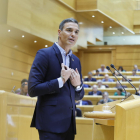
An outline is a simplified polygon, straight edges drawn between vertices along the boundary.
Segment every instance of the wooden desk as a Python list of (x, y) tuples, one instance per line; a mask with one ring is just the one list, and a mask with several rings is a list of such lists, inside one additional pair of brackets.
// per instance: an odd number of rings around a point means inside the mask
[[(121, 72), (122, 75), (131, 76), (132, 75), (132, 71), (127, 71), (129, 72)], [(99, 73), (104, 75), (107, 74), (111, 76), (112, 76), (112, 73), (110, 72), (106, 73), (102, 72)], [(137, 75), (140, 75), (140, 72), (137, 72)], [(92, 72), (93, 75), (95, 75), (95, 72)]]
[(80, 108), (82, 112), (82, 116), (83, 116), (85, 112), (89, 112), (93, 111), (93, 109), (94, 105), (85, 105), (79, 106), (81, 105), (76, 105), (77, 108)]
[[(103, 85), (108, 85), (110, 89), (111, 88), (114, 88), (116, 86), (116, 82), (103, 82)], [(121, 84), (127, 86), (127, 88), (134, 88), (127, 82), (121, 82)], [(96, 85), (97, 85), (97, 82), (84, 82), (84, 84), (87, 84), (91, 86)], [(137, 88), (138, 88), (140, 84), (140, 81), (136, 81), (138, 82), (130, 82)]]
[[(127, 79), (131, 79), (133, 81), (139, 81), (140, 80), (140, 76), (127, 76)], [(92, 77), (97, 79), (97, 80), (101, 79), (100, 80), (104, 79), (104, 76), (92, 76)], [(118, 80), (122, 80), (122, 77), (121, 76), (117, 76)], [(110, 76), (109, 78), (114, 79), (116, 81), (117, 81), (114, 76)], [(87, 76), (82, 77), (85, 78), (87, 78)]]
[[(114, 95), (114, 93), (115, 93), (117, 89), (116, 88), (112, 88), (100, 89), (101, 88), (97, 89), (102, 92), (108, 91), (107, 92), (110, 94), (108, 95)], [(133, 88), (127, 88), (126, 91), (132, 93), (130, 94), (135, 94), (135, 89)], [(85, 94), (86, 95), (88, 95), (88, 92), (92, 91), (92, 88), (84, 88)], [(137, 89), (138, 91), (138, 88)]]
[[(102, 96), (96, 96), (88, 95), (84, 95), (84, 98), (81, 100), (88, 100), (92, 101), (92, 104), (95, 105), (96, 105), (98, 101), (102, 99)], [(109, 96), (109, 98), (115, 100), (119, 100), (124, 98), (124, 96)]]

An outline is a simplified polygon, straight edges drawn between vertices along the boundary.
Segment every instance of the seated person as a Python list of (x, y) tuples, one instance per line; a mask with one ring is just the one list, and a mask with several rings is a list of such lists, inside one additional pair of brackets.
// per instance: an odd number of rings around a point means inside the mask
[(106, 87), (107, 86), (103, 85), (101, 80), (97, 80), (97, 86), (98, 88), (105, 89)]
[(100, 72), (106, 72), (107, 74), (108, 70), (104, 67), (106, 66), (103, 64), (100, 66), (102, 67), (97, 70)]
[(122, 66), (119, 66), (118, 71), (121, 72), (125, 72), (125, 71)]
[(109, 75), (107, 74), (105, 74), (105, 78), (101, 80), (103, 81), (101, 82), (114, 82), (114, 80), (109, 78)]
[(93, 81), (91, 82), (96, 81), (96, 78), (92, 78), (92, 72), (89, 72), (88, 74), (88, 78), (85, 78), (84, 81)]
[(114, 101), (113, 100), (109, 98), (108, 92), (104, 92), (102, 95), (102, 99), (97, 103), (97, 105), (106, 103), (110, 102)]
[(120, 82), (126, 82), (128, 81), (124, 79), (126, 78), (127, 80), (127, 76), (125, 74), (124, 76), (125, 78), (122, 77), (122, 81), (121, 79)]
[(115, 91), (114, 96), (125, 96), (125, 91), (124, 93), (122, 88), (118, 88), (116, 92)]
[(105, 76), (101, 74), (100, 74), (99, 70), (96, 70), (96, 74), (93, 76)]
[(140, 71), (140, 68), (139, 70), (137, 65), (134, 65), (134, 70), (135, 68), (136, 72)]
[(127, 88), (127, 86), (123, 85), (121, 85), (117, 80), (116, 85), (117, 86), (113, 88)]
[(99, 96), (97, 95), (102, 95), (102, 92), (100, 91), (98, 91), (98, 89), (97, 85), (93, 85), (92, 90), (92, 91), (88, 93), (88, 95)]
[(140, 76), (136, 74), (138, 72), (134, 69), (132, 71), (132, 76)]
[(28, 96), (29, 96), (28, 93), (28, 83), (27, 82), (23, 82), (21, 86), (21, 91), (18, 93), (17, 94)]
[(79, 106), (86, 105), (92, 105), (92, 102), (89, 100), (79, 100), (74, 103), (77, 105), (81, 105)]
[(121, 74), (120, 74), (116, 71), (114, 71), (113, 75), (117, 76), (121, 76)]
[(90, 88), (91, 86), (87, 84), (84, 84), (84, 79), (82, 79), (83, 83), (83, 87), (86, 88)]
[(76, 108), (75, 112), (75, 116), (78, 117), (82, 117), (82, 112), (80, 108)]

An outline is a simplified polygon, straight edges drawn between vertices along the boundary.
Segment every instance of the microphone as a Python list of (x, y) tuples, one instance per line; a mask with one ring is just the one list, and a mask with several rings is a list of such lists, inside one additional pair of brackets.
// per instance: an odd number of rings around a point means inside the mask
[(124, 87), (122, 85), (118, 79), (115, 74), (114, 75), (109, 66), (106, 66), (106, 70), (107, 68), (117, 80), (124, 90), (125, 91), (125, 95), (126, 95), (126, 91)]
[(131, 84), (132, 88), (133, 86), (136, 92), (135, 95), (139, 95), (135, 86), (126, 78), (117, 70), (113, 64), (109, 65), (116, 70), (125, 80), (129, 82), (129, 84)]
[(16, 86), (14, 86), (11, 92), (15, 93), (15, 91), (14, 90)]

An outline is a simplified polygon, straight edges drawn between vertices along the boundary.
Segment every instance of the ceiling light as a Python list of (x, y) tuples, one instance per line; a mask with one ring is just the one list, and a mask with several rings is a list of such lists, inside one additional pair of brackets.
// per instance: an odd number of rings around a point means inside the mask
[(10, 32), (10, 30), (7, 31)]
[(34, 42), (35, 43), (37, 43), (36, 39)]
[(104, 23), (104, 21), (101, 21), (101, 23)]
[(111, 28), (112, 28), (112, 26), (108, 27)]
[(103, 49), (101, 48), (100, 48), (98, 49)]
[(124, 32), (121, 33), (124, 34)]
[(48, 47), (48, 45), (45, 45), (45, 47)]
[(22, 35), (22, 38), (24, 38), (24, 35)]
[(93, 14), (92, 17), (95, 17)]
[(115, 34), (115, 32), (112, 33)]
[(83, 24), (83, 22), (79, 22), (79, 24)]

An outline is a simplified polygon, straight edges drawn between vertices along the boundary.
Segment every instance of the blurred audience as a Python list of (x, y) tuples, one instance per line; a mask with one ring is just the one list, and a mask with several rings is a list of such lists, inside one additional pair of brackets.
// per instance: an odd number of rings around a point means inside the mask
[(125, 71), (122, 66), (119, 66), (118, 71), (121, 72), (125, 72)]
[(138, 72), (134, 69), (132, 71), (132, 76), (140, 76), (136, 74)]
[(116, 71), (114, 71), (113, 75), (117, 76), (121, 76), (121, 74), (120, 74)]
[(123, 85), (121, 85), (117, 80), (116, 85), (117, 86), (113, 88), (127, 88), (127, 86)]
[(99, 72), (108, 72), (107, 68), (106, 70), (104, 63), (103, 65), (102, 63), (101, 68), (98, 69)]
[(82, 112), (80, 108), (76, 108), (75, 112), (75, 116), (78, 117), (82, 117)]
[(96, 70), (96, 74), (93, 76), (105, 76), (102, 74), (100, 74), (99, 70)]
[(102, 95), (102, 92), (100, 91), (98, 91), (98, 89), (97, 85), (93, 85), (92, 90), (92, 91), (88, 93), (88, 95), (99, 96), (97, 95)]
[(109, 96), (108, 92), (104, 92), (102, 95), (102, 99), (96, 104), (99, 104), (97, 105), (102, 104), (110, 102), (113, 102), (113, 100), (109, 98)]
[(29, 96), (28, 93), (28, 82), (23, 82), (21, 86), (21, 91), (18, 93), (17, 94), (28, 96)]
[(84, 79), (82, 79), (83, 85), (84, 88), (88, 88), (92, 86), (89, 85), (84, 83)]
[(124, 79), (126, 78), (127, 80), (127, 76), (123, 75), (125, 78), (122, 77), (122, 81), (121, 79), (120, 82), (126, 82), (128, 81)]
[(107, 86), (103, 85), (101, 80), (97, 80), (97, 88), (105, 89), (106, 87)]
[(79, 106), (86, 105), (92, 105), (92, 102), (89, 100), (78, 100), (77, 102), (76, 100), (76, 105), (81, 105)]
[(84, 81), (93, 81), (91, 82), (96, 81), (96, 78), (92, 78), (92, 72), (88, 72), (88, 78), (85, 78)]
[(135, 68), (136, 72), (140, 71), (140, 68), (139, 70), (137, 65), (134, 65), (134, 70)]
[(124, 93), (122, 88), (118, 88), (116, 92), (115, 91), (114, 96), (125, 96), (125, 91)]
[(113, 82), (114, 80), (109, 78), (109, 75), (107, 74), (105, 74), (105, 78), (101, 80), (103, 81), (101, 82)]

